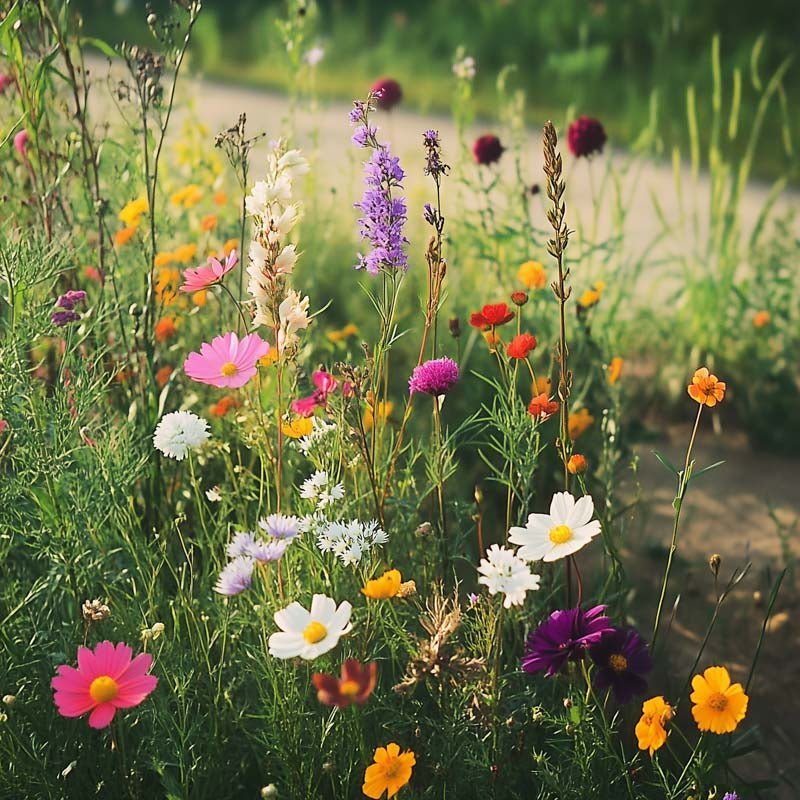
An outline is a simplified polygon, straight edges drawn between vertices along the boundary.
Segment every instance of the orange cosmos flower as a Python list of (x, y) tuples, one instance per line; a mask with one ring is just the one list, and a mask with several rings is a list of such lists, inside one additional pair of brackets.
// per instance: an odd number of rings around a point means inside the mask
[(174, 319), (170, 317), (164, 317), (158, 321), (155, 327), (155, 337), (158, 342), (163, 343), (168, 341), (175, 337), (177, 333), (177, 328)]
[(338, 343), (358, 334), (359, 330), (357, 326), (353, 323), (349, 323), (341, 329), (328, 332), (327, 337), (331, 342)]
[(758, 329), (766, 327), (771, 321), (771, 316), (769, 312), (765, 310), (757, 312), (753, 317), (753, 325)]
[(371, 599), (388, 599), (396, 596), (399, 592), (402, 581), (401, 573), (397, 569), (392, 569), (384, 572), (382, 576), (376, 579), (368, 580), (366, 584), (361, 590), (362, 594)]
[(746, 715), (749, 699), (740, 683), (732, 684), (727, 668), (719, 666), (714, 666), (706, 669), (702, 675), (695, 675), (692, 680), (693, 691), (690, 697), (693, 704), (692, 713), (700, 731), (709, 731), (715, 734), (724, 734), (733, 732)]
[(551, 400), (547, 394), (541, 393), (533, 398), (528, 406), (528, 413), (537, 420), (544, 420), (556, 413), (559, 408), (559, 403)]
[(116, 232), (113, 237), (115, 245), (121, 247), (128, 243), (135, 234), (138, 228), (138, 225), (133, 225), (121, 229)]
[(610, 385), (615, 385), (621, 376), (624, 363), (624, 360), (620, 357), (617, 356), (612, 358), (608, 368), (608, 379)]
[(410, 750), (401, 753), (399, 745), (395, 743), (391, 743), (384, 747), (377, 748), (374, 755), (374, 763), (366, 769), (362, 790), (365, 795), (373, 800), (379, 800), (386, 791), (388, 799), (394, 797), (411, 779), (413, 767), (416, 763), (415, 754)]
[(718, 380), (716, 375), (710, 374), (707, 368), (703, 367), (696, 370), (692, 379), (692, 383), (687, 388), (688, 394), (697, 402), (701, 405), (705, 405), (713, 407), (723, 400), (726, 389), (726, 383)]
[(200, 307), (204, 307), (207, 302), (207, 290), (200, 290), (192, 294), (192, 301), (195, 306)]
[(156, 383), (159, 388), (163, 388), (167, 383), (173, 371), (173, 367), (169, 365), (164, 365), (156, 372), (155, 379)]
[(570, 413), (568, 417), (568, 430), (571, 441), (575, 441), (594, 423), (594, 418), (585, 407), (577, 412)]
[(225, 191), (221, 190), (215, 192), (212, 198), (214, 204), (220, 206), (224, 206), (227, 202), (227, 195)]
[(223, 417), (231, 410), (241, 407), (241, 401), (234, 395), (226, 395), (216, 403), (210, 406), (209, 412), (212, 416)]
[(642, 708), (642, 716), (636, 726), (635, 731), (638, 741), (638, 745), (641, 750), (648, 750), (651, 756), (665, 744), (667, 737), (666, 724), (674, 715), (674, 710), (665, 700), (663, 696), (658, 696), (644, 702)]
[(156, 267), (161, 267), (168, 266), (174, 262), (175, 258), (173, 253), (164, 251), (156, 254), (154, 258), (154, 263)]
[(580, 454), (573, 454), (569, 459), (567, 465), (568, 472), (573, 475), (581, 474), (585, 473), (588, 468), (588, 463), (585, 457)]
[(197, 245), (192, 243), (193, 244), (185, 244), (176, 248), (173, 253), (174, 259), (182, 263), (187, 263), (193, 260), (197, 252)]
[(210, 231), (217, 227), (218, 221), (218, 217), (213, 214), (208, 214), (201, 219), (200, 224), (200, 228), (204, 231)]
[(521, 333), (514, 337), (506, 347), (506, 351), (509, 358), (520, 359), (526, 359), (530, 353), (537, 347), (537, 341), (535, 337), (528, 333)]

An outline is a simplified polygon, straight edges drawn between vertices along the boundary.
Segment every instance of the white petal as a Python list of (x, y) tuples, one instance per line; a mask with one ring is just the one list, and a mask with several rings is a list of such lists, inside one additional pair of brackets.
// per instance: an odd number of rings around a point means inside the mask
[(301, 634), (311, 621), (311, 617), (308, 611), (301, 606), (298, 602), (293, 602), (287, 608), (277, 611), (274, 615), (275, 623), (284, 631)]
[(594, 508), (592, 499), (590, 495), (585, 495), (578, 499), (570, 515), (570, 520), (567, 524), (574, 530), (588, 523), (591, 519), (594, 512)]
[(322, 594), (315, 594), (312, 601), (310, 613), (311, 619), (320, 623), (326, 627), (329, 627), (336, 610), (336, 604), (333, 599)]
[(572, 537), (574, 538), (562, 544), (555, 545), (549, 553), (545, 555), (543, 561), (548, 562), (557, 561), (578, 551), (591, 540), (585, 539)]
[(594, 520), (587, 524), (574, 529), (573, 532), (576, 538), (581, 538), (590, 539), (600, 534), (602, 529), (600, 521)]
[(565, 524), (569, 524), (569, 518), (575, 503), (573, 496), (568, 491), (554, 494), (551, 502), (550, 515), (555, 526)]
[(302, 636), (294, 633), (276, 632), (271, 635), (269, 641), (269, 652), (273, 657), (282, 658), (288, 658), (295, 657), (301, 653), (306, 643)]
[(546, 557), (548, 553), (552, 550), (553, 546), (552, 542), (548, 539), (528, 544), (521, 547), (518, 551), (517, 555), (525, 561), (537, 561), (542, 559), (547, 560), (551, 560)]
[(349, 623), (353, 606), (347, 601), (343, 601), (332, 617), (329, 624), (332, 631), (335, 630), (344, 633), (350, 630)]

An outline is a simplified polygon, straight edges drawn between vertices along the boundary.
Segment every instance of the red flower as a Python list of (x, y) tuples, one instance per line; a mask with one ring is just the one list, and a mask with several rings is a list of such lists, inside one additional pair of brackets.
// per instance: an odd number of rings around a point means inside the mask
[(557, 412), (559, 408), (558, 402), (550, 400), (546, 393), (542, 393), (532, 399), (528, 407), (528, 413), (536, 419), (542, 420), (546, 419)]
[(507, 346), (506, 350), (508, 357), (516, 359), (524, 359), (528, 357), (529, 353), (535, 349), (537, 344), (536, 338), (532, 335), (528, 333), (521, 333), (514, 337)]
[(589, 156), (596, 152), (601, 152), (606, 141), (607, 137), (603, 126), (597, 119), (586, 116), (582, 116), (570, 124), (568, 131), (568, 146), (573, 155), (577, 157)]
[(475, 140), (472, 147), (472, 151), (475, 162), (482, 165), (488, 165), (497, 162), (500, 158), (505, 149), (496, 135), (492, 134), (484, 134)]
[(491, 304), (484, 305), (480, 312), (475, 312), (470, 315), (470, 325), (483, 330), (505, 324), (514, 318), (514, 314), (505, 303)]
[(375, 688), (377, 680), (377, 663), (373, 662), (362, 665), (358, 660), (350, 658), (344, 662), (341, 669), (341, 679), (326, 673), (316, 673), (312, 674), (312, 680), (317, 690), (317, 697), (322, 704), (339, 708), (345, 708), (354, 703), (361, 705), (367, 700)]
[(402, 88), (398, 82), (391, 78), (381, 78), (374, 83), (371, 90), (374, 96), (374, 100), (379, 109), (389, 111), (400, 102), (403, 96)]
[(521, 306), (525, 305), (528, 301), (529, 297), (527, 293), (523, 291), (516, 291), (511, 294), (512, 301), (516, 306)]

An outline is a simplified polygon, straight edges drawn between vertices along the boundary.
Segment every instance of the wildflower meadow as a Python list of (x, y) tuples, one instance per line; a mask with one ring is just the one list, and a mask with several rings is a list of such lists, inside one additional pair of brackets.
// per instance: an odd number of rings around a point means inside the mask
[[(101, 38), (72, 4), (58, 0), (7, 0), (0, 11), (0, 489), (0, 798), (477, 798), (731, 800), (794, 797), (800, 785), (794, 554), (799, 525), (800, 294), (794, 129), (784, 83), (791, 64), (772, 60), (763, 37), (748, 51), (749, 73), (726, 63), (718, 35), (709, 35), (710, 98), (688, 86), (681, 118), (690, 146), (664, 149), (656, 100), (635, 144), (621, 148), (589, 105), (558, 110), (531, 126), (513, 65), (494, 75), (493, 117), (478, 117), (474, 87), (481, 64), (462, 46), (441, 78), (450, 114), (407, 110), (405, 87), (387, 68), (344, 103), (325, 97), (326, 44), (316, 3), (283, 2), (274, 33), (288, 84), (282, 114), (256, 121), (233, 101), (237, 90), (203, 83), (195, 54), (215, 23), (198, 0), (143, 4), (137, 29)], [(783, 132), (783, 167), (769, 188), (751, 181), (764, 123)], [(658, 192), (640, 189), (654, 169), (664, 176)]]

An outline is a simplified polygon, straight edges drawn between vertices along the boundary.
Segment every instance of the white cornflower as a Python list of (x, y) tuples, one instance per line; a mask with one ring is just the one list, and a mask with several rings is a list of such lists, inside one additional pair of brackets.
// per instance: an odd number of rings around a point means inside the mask
[(529, 567), (523, 559), (518, 557), (512, 550), (494, 545), (487, 550), (486, 557), (481, 559), (478, 571), (481, 575), (477, 582), (487, 586), (491, 595), (501, 592), (505, 594), (503, 605), (508, 609), (513, 605), (520, 605), (524, 602), (527, 591), (539, 589), (540, 575), (532, 574)]
[(388, 541), (388, 534), (380, 528), (375, 520), (365, 523), (355, 520), (347, 522), (334, 521), (328, 522), (321, 520), (311, 529), (316, 532), (318, 548), (323, 552), (333, 552), (345, 565), (352, 565), (360, 563), (361, 559), (374, 547), (382, 545)]
[(577, 500), (568, 491), (554, 494), (548, 514), (530, 514), (525, 527), (512, 527), (509, 531), (509, 542), (521, 546), (518, 552), (519, 557), (527, 561), (537, 561), (541, 559), (547, 562), (555, 561), (577, 552), (601, 532), (601, 525), (599, 521), (591, 519), (594, 511), (592, 497), (586, 495)]
[(180, 411), (167, 414), (161, 420), (155, 430), (153, 437), (154, 446), (164, 455), (179, 461), (183, 460), (189, 452), (198, 449), (209, 437), (208, 422), (191, 412), (185, 411)]
[(308, 660), (312, 660), (334, 648), (342, 635), (347, 634), (351, 629), (350, 618), (353, 606), (347, 601), (343, 601), (338, 607), (333, 599), (321, 594), (314, 594), (309, 612), (296, 601), (274, 614), (274, 621), (282, 631), (271, 634), (269, 641), (269, 651), (271, 656), (283, 659), (298, 657)]

